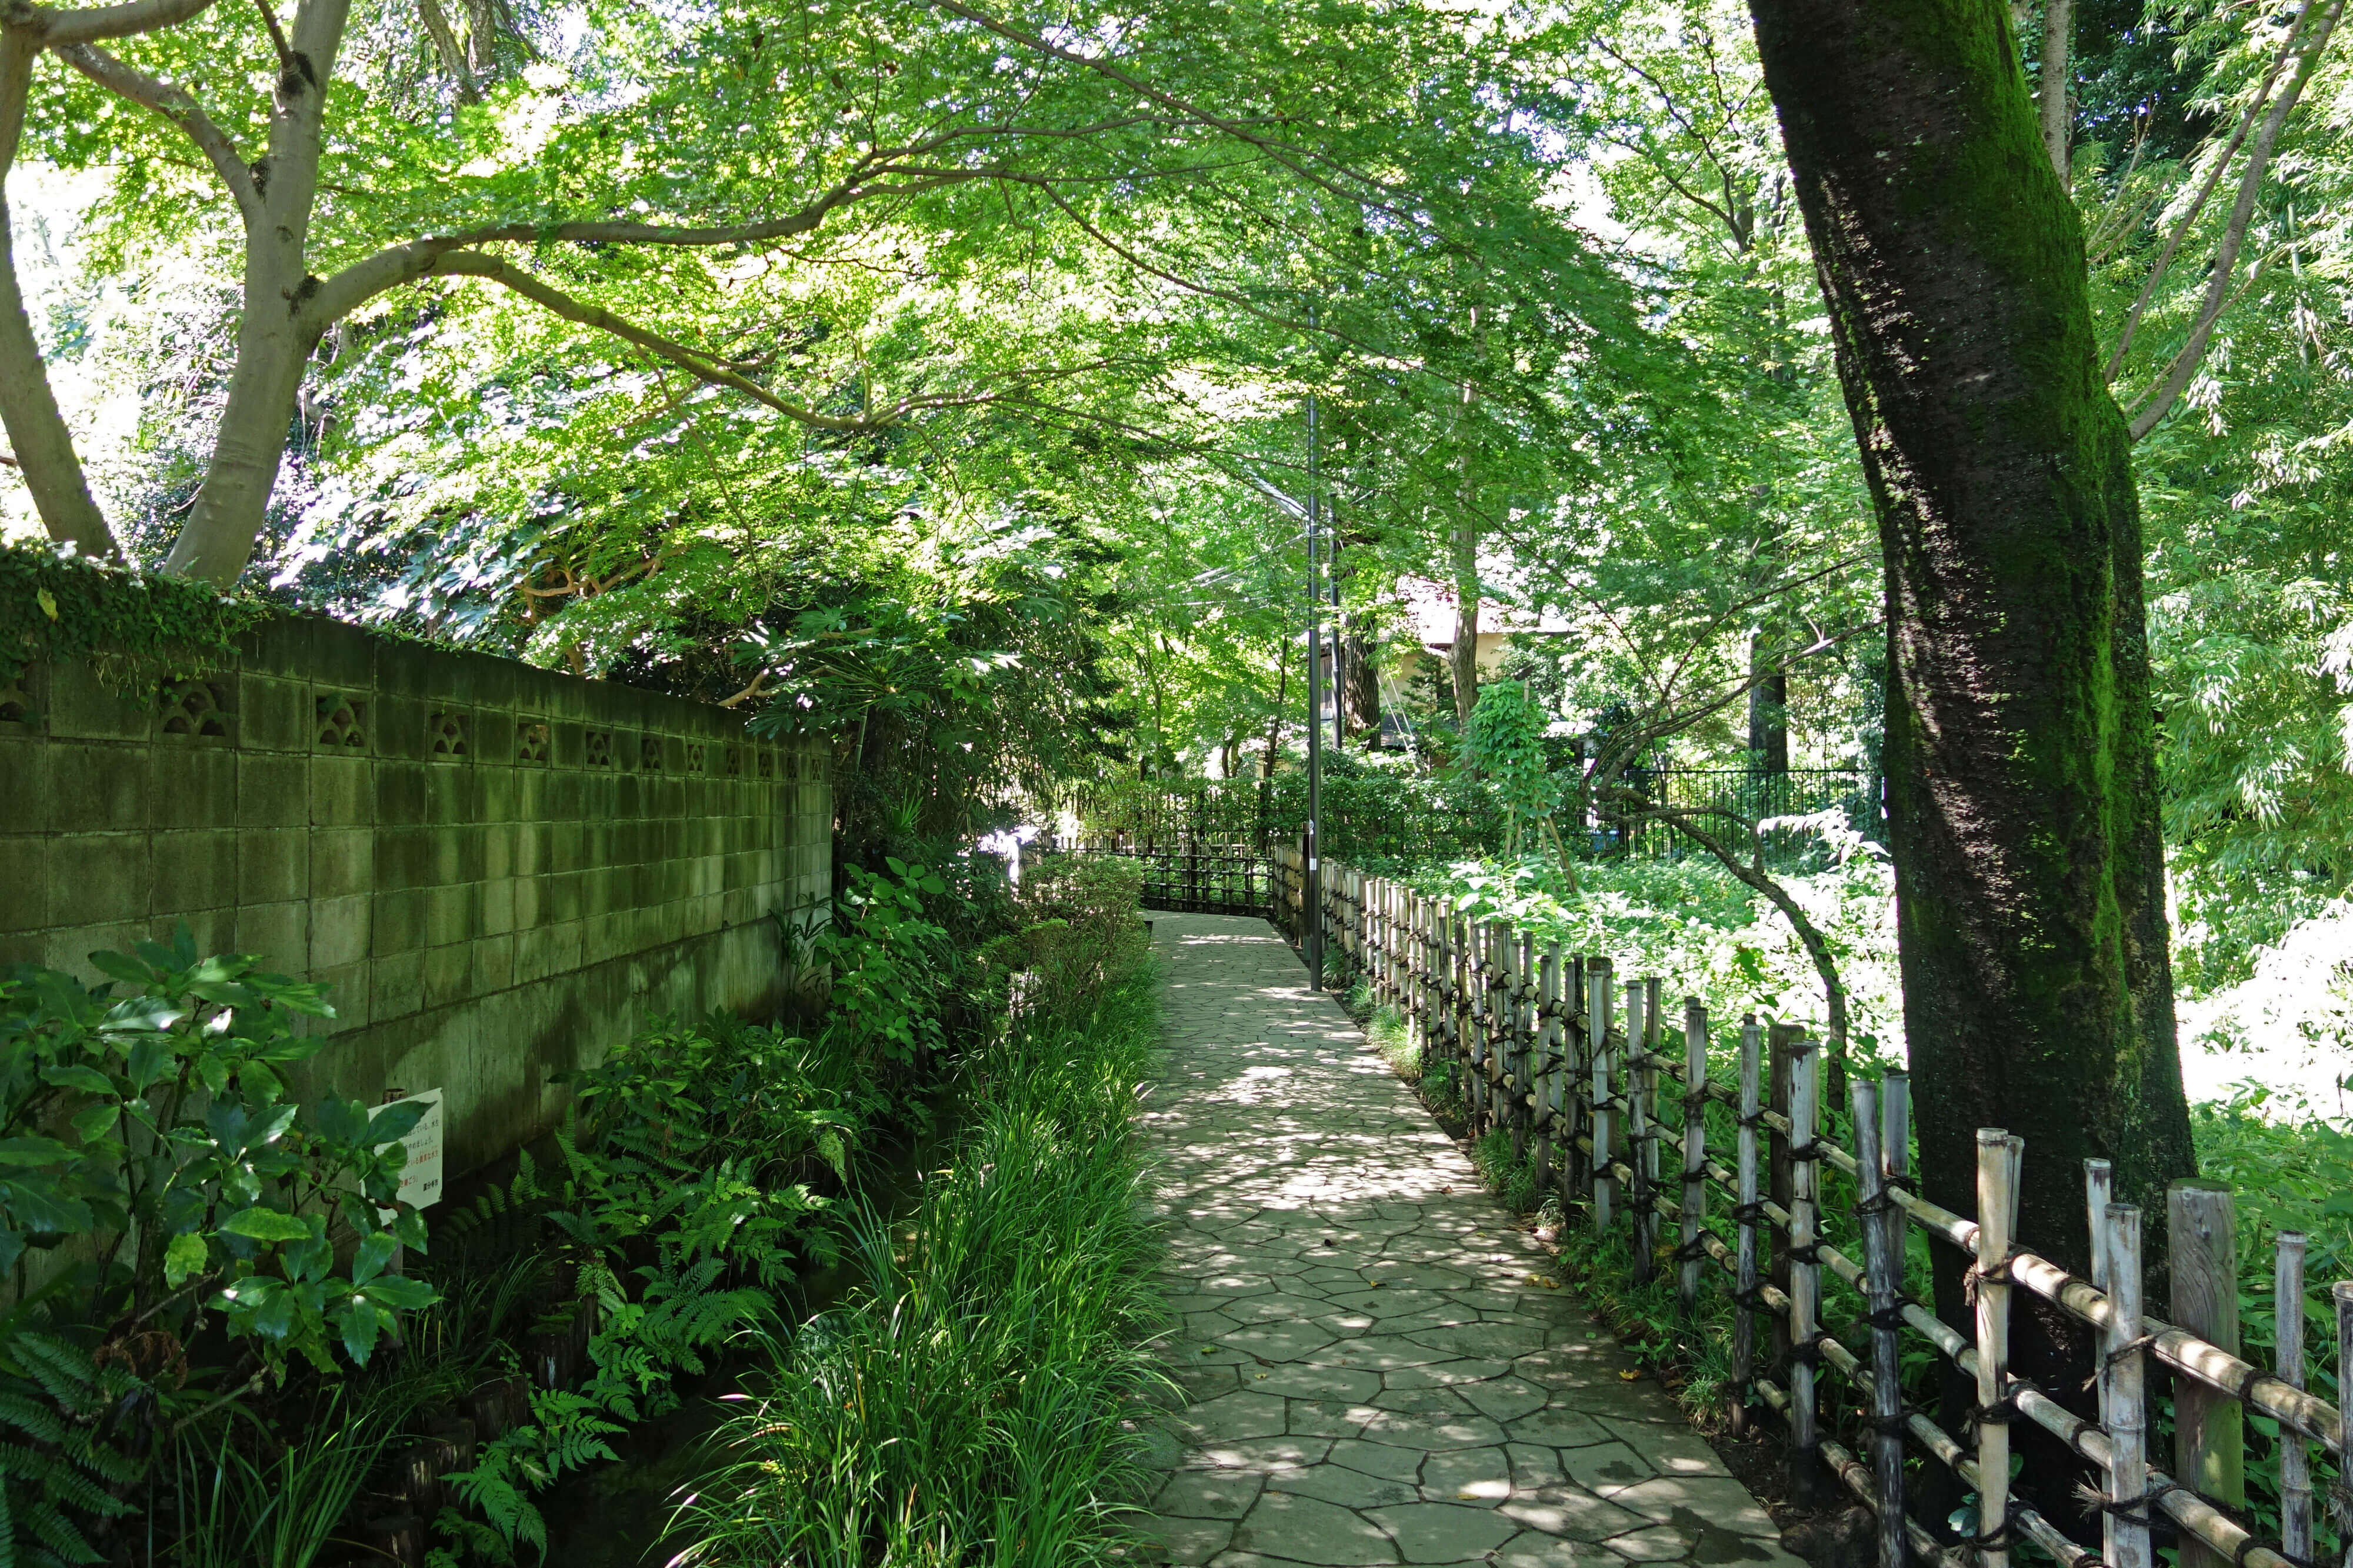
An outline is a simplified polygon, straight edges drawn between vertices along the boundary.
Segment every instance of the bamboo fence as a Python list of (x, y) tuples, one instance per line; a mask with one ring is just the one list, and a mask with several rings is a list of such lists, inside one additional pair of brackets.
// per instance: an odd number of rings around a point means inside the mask
[[(1684, 1001), (1679, 1031), (1664, 1016), (1659, 979), (1620, 978), (1609, 958), (1570, 955), (1497, 920), (1472, 920), (1442, 900), (1326, 859), (1321, 869), (1326, 953), (1406, 1019), (1424, 1059), (1456, 1075), (1474, 1136), (1505, 1131), (1539, 1184), (1602, 1231), (1624, 1225), (1639, 1282), (1672, 1270), (1681, 1309), (1694, 1319), (1707, 1278), (1730, 1291), (1732, 1381), (1785, 1418), (1797, 1485), (1826, 1472), (1875, 1514), (1881, 1568), (1900, 1568), (1909, 1558), (2004, 1568), (2023, 1543), (2067, 1568), (2156, 1568), (2156, 1545), (2179, 1544), (2180, 1568), (2316, 1568), (2312, 1446), (2321, 1448), (2338, 1544), (2330, 1568), (2353, 1568), (2353, 1503), (2340, 1411), (2305, 1388), (2304, 1237), (2276, 1237), (2276, 1364), (2266, 1372), (2238, 1355), (2235, 1244), (2229, 1193), (2192, 1181), (2168, 1191), (2174, 1323), (2145, 1309), (2141, 1210), (2111, 1200), (2107, 1163), (2087, 1160), (2084, 1184), (2094, 1250), (2089, 1279), (2057, 1267), (2013, 1236), (2023, 1142), (1997, 1128), (1978, 1130), (1975, 1218), (1921, 1196), (1907, 1169), (1911, 1099), (1904, 1072), (1849, 1083), (1852, 1149), (1822, 1141), (1821, 1051), (1797, 1028), (1741, 1020), (1732, 1079), (1709, 1072), (1712, 1021), (1697, 998)], [(2011, 1300), (2020, 1289), (2050, 1301), (2095, 1331), (2099, 1421), (2085, 1420), (2010, 1367)], [(2010, 1436), (2014, 1421), (2032, 1422), (2085, 1461), (2101, 1543), (2097, 1552), (2011, 1494)], [(1973, 1317), (1966, 1331), (1945, 1322), (1903, 1288), (1908, 1226), (1966, 1258)], [(1975, 1407), (1958, 1437), (1904, 1401), (1901, 1363), (1905, 1346), (1924, 1340), (1973, 1383)], [(1923, 1460), (1947, 1466), (1978, 1499), (1971, 1529), (1954, 1545), (1905, 1513), (1907, 1470)], [(2276, 1424), (2282, 1510), (2275, 1536), (2258, 1535), (2243, 1512), (2242, 1429), (2250, 1415)], [(1304, 934), (1302, 863), (1297, 850), (1276, 848), (1276, 922)], [(1864, 1412), (1860, 1456), (1824, 1430), (1824, 1370)], [(1821, 1321), (1823, 1269), (1862, 1296), (1867, 1312), (1841, 1339)], [(2333, 1285), (2339, 1389), (2353, 1387), (2353, 1281)], [(2174, 1472), (2153, 1462), (2149, 1407), (2170, 1384)], [(1823, 1166), (1843, 1173), (1853, 1194), (1844, 1213), (1824, 1212)], [(1708, 1101), (1730, 1131), (1710, 1141)], [(1782, 1353), (1760, 1355), (1760, 1325)], [(1662, 1176), (1666, 1148), (1678, 1150), (1677, 1170)]]

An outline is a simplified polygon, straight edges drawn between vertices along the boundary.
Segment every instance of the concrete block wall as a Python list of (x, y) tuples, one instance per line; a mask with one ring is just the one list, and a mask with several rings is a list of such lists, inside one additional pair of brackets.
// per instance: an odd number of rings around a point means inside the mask
[(264, 628), (216, 671), (126, 698), (82, 665), (34, 666), (0, 696), (0, 963), (28, 960), (97, 978), (85, 955), (189, 925), (200, 951), (259, 953), (269, 968), (329, 984), (338, 1016), (304, 1082), (374, 1100), (387, 1089), (445, 1089), (450, 1176), (479, 1167), (543, 1130), (561, 1110), (553, 1074), (591, 1061), (659, 1014), (773, 1011), (788, 987), (773, 914), (820, 907), (829, 895), (831, 800), (821, 744), (754, 742), (737, 714), (690, 701), (299, 617)]

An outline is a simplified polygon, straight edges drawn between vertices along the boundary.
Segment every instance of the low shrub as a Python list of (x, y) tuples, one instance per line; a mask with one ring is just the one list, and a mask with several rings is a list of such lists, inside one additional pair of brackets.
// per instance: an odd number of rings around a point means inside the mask
[(1030, 1004), (961, 1068), (973, 1120), (948, 1168), (928, 1182), (902, 1239), (870, 1215), (860, 1223), (856, 1253), (863, 1281), (853, 1299), (773, 1347), (774, 1365), (742, 1400), (723, 1436), (724, 1462), (681, 1510), (698, 1540), (682, 1560), (705, 1564), (1071, 1564), (1103, 1560), (1119, 1546), (1116, 1514), (1137, 1473), (1143, 1447), (1134, 1418), (1156, 1378), (1143, 1342), (1158, 1320), (1146, 1272), (1156, 1249), (1132, 1119), (1157, 1028), (1155, 986), (1127, 883), (1084, 867), (1024, 886), (1023, 908), (1044, 918), (1000, 951), (1028, 957)]

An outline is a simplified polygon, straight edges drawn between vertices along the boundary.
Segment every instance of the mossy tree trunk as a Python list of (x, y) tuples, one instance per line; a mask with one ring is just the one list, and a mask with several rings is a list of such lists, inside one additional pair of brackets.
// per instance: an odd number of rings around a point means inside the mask
[[(1752, 14), (1832, 325), (1841, 374), (1876, 505), (1884, 555), (1890, 669), (1884, 741), (1906, 1021), (1919, 1113), (1923, 1181), (1940, 1203), (1974, 1209), (1974, 1129), (2003, 1125), (2027, 1141), (2021, 1242), (2079, 1271), (2089, 1263), (2081, 1161), (2111, 1159), (2120, 1196), (2161, 1217), (2164, 1183), (2195, 1169), (2175, 1038), (2143, 602), (2141, 535), (2126, 424), (2099, 374), (2078, 220), (2052, 166), (2000, 0), (1752, 0)], [(2087, 1349), (2071, 1327), (2021, 1291), (2020, 1371), (2054, 1392), (2074, 1389)], [(1960, 1308), (1957, 1264), (1939, 1278), (1939, 1306)]]

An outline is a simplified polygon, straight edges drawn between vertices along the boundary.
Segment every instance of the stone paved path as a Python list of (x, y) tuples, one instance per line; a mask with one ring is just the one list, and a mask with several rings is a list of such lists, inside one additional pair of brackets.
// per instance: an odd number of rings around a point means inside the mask
[(1171, 1563), (1241, 1568), (1284, 1563), (1567, 1565), (1757, 1563), (1795, 1568), (1768, 1518), (1651, 1382), (1626, 1380), (1632, 1363), (1565, 1291), (1543, 1288), (1548, 1256), (1480, 1185), (1470, 1165), (1330, 998), (1308, 992), (1300, 963), (1262, 921), (1160, 913), (1152, 918), (1166, 980), (1167, 1066), (1143, 1118), (1162, 1160), (1160, 1207), (1171, 1228), (1166, 1288), (1182, 1324), (1166, 1358), (1191, 1406), (1170, 1417), (1152, 1525)]

